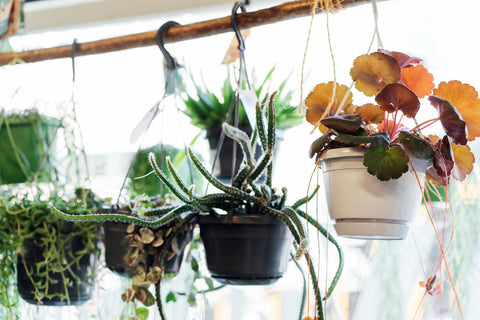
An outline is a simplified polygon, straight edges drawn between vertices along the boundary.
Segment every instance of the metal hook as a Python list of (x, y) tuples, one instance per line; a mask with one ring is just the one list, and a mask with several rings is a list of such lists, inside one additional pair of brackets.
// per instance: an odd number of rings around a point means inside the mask
[(166, 61), (167, 67), (169, 70), (173, 70), (180, 66), (177, 62), (166, 49), (164, 45), (163, 35), (169, 28), (176, 25), (180, 25), (180, 24), (174, 21), (169, 21), (165, 23), (158, 29), (156, 36), (156, 43), (161, 51)]
[(231, 19), (231, 24), (233, 29), (235, 33), (239, 44), (238, 48), (241, 52), (245, 51), (245, 40), (242, 34), (241, 33), (240, 28), (237, 21), (237, 12), (240, 7), (242, 11), (242, 12), (246, 12), (245, 3), (240, 1), (236, 1), (234, 5), (232, 12)]
[(73, 40), (71, 52), (72, 68), (72, 81), (75, 82), (75, 58), (77, 53), (78, 45), (77, 38), (76, 38)]

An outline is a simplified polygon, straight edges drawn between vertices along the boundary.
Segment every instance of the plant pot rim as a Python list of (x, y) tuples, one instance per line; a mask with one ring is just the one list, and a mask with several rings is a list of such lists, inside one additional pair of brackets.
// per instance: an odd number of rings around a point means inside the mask
[(61, 120), (53, 117), (47, 116), (39, 113), (35, 113), (18, 113), (4, 114), (0, 116), (0, 118), (4, 119), (8, 119), (9, 125), (26, 125), (39, 121), (52, 126), (61, 126)]
[(256, 224), (260, 225), (277, 224), (285, 223), (278, 218), (270, 215), (264, 214), (254, 214), (242, 213), (234, 212), (233, 215), (223, 214), (215, 214), (199, 215), (199, 224)]
[[(365, 154), (366, 149), (359, 147), (342, 147), (340, 148), (336, 148), (327, 150), (321, 160), (321, 162), (324, 161), (345, 158), (363, 158)], [(426, 169), (433, 165), (431, 161), (430, 161), (417, 158), (410, 154), (411, 161), (417, 164), (424, 164)]]
[(322, 158), (321, 161), (339, 158), (346, 157), (361, 157), (363, 158), (365, 153), (365, 149), (364, 148), (356, 147), (344, 147), (340, 148), (336, 148), (327, 150), (327, 151)]

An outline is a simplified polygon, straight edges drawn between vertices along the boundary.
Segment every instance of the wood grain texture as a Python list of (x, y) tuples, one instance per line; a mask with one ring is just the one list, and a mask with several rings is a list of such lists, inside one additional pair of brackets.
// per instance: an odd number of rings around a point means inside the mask
[[(313, 1), (309, 0), (297, 0), (288, 2), (275, 6), (251, 12), (247, 12), (238, 14), (237, 19), (239, 25), (241, 29), (249, 28), (278, 22), (286, 20), (311, 15)], [(147, 32), (128, 35), (77, 44), (76, 56), (80, 56), (111, 52), (127, 49), (155, 45), (155, 38), (157, 30)], [(169, 43), (210, 36), (232, 31), (231, 22), (231, 16), (220, 18), (183, 25), (174, 26), (164, 33), (164, 42)], [(72, 45), (62, 46), (17, 52), (0, 54), (0, 65), (5, 65), (15, 60), (20, 59), (27, 63), (53, 59), (71, 57)], [(342, 8), (354, 5), (368, 2), (368, 0), (342, 0)], [(319, 7), (315, 11), (320, 12), (325, 8)]]

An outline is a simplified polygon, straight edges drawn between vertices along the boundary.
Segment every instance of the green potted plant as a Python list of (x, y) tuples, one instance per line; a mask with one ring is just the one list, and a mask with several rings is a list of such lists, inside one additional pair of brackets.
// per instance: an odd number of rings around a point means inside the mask
[[(195, 94), (189, 94), (186, 89), (182, 97), (185, 105), (184, 113), (190, 118), (193, 125), (205, 131), (208, 142), (210, 147), (212, 158), (215, 156), (222, 130), (222, 125), (227, 119), (228, 114), (235, 99), (235, 94), (236, 90), (232, 85), (230, 73), (228, 72), (221, 91), (221, 95), (217, 95), (212, 91), (195, 83)], [(278, 93), (275, 97), (276, 115), (276, 128), (281, 131), (294, 127), (302, 122), (302, 116), (296, 111), (296, 107), (289, 105), (293, 92), (285, 90), (287, 83), (287, 79), (279, 85)], [(231, 174), (233, 158), (233, 140), (229, 139), (225, 139), (221, 148), (219, 156), (214, 171), (215, 176), (221, 179), (226, 179), (231, 178)], [(260, 84), (252, 83), (252, 87), (258, 99), (265, 97), (268, 90), (268, 85), (276, 67), (272, 67)], [(254, 124), (250, 124), (246, 111), (240, 102), (238, 121), (238, 127), (250, 135)], [(236, 171), (238, 171), (242, 158), (242, 153), (238, 151), (236, 162)], [(233, 125), (233, 115), (228, 122)]]
[(0, 198), (0, 236), (2, 240), (2, 245), (0, 249), (0, 264), (9, 267), (2, 270), (2, 280), (0, 281), (1, 303), (6, 310), (9, 319), (14, 319), (18, 316), (15, 311), (18, 301), (9, 301), (12, 291), (11, 286), (16, 285), (15, 296), (17, 292), (21, 298), (29, 303), (41, 305), (73, 305), (80, 304), (91, 298), (96, 257), (99, 253), (97, 246), (98, 234), (97, 230), (98, 224), (94, 223), (79, 225), (72, 223), (51, 215), (48, 205), (52, 202), (75, 215), (81, 215), (92, 211), (94, 206), (87, 190), (77, 189), (74, 196), (66, 198), (67, 193), (64, 189), (46, 190), (36, 186), (20, 186), (15, 188), (3, 188)]
[(14, 113), (3, 110), (0, 111), (0, 151), (0, 184), (9, 184), (26, 182), (28, 179), (40, 181), (49, 181), (52, 167), (53, 141), (55, 138), (57, 129), (61, 124), (59, 120), (42, 115), (36, 110), (26, 110), (28, 111)]
[[(151, 165), (159, 178), (182, 203), (165, 212), (155, 211), (155, 217), (147, 218), (151, 215), (147, 209), (144, 218), (115, 214), (104, 214), (78, 217), (58, 210), (52, 205), (53, 212), (60, 217), (75, 221), (97, 221), (114, 220), (154, 227), (164, 225), (180, 217), (187, 219), (201, 212), (209, 214), (199, 216), (200, 230), (206, 251), (207, 266), (215, 278), (226, 283), (240, 283), (247, 284), (250, 279), (256, 284), (263, 283), (270, 283), (284, 272), (290, 247), (295, 246), (297, 260), (303, 256), (309, 261), (308, 241), (301, 219), (305, 220), (316, 228), (337, 248), (340, 258), (339, 267), (330, 287), (324, 295), (329, 296), (338, 281), (343, 265), (343, 254), (338, 244), (316, 220), (299, 209), (308, 199), (301, 199), (290, 206), (285, 206), (287, 189), (283, 188), (279, 195), (271, 185), (272, 175), (272, 158), (275, 145), (275, 111), (273, 94), (265, 111), (257, 104), (256, 113), (256, 129), (250, 138), (245, 132), (224, 123), (223, 128), (227, 135), (236, 139), (242, 148), (245, 158), (232, 186), (226, 185), (209, 173), (190, 148), (189, 155), (195, 167), (219, 191), (202, 196), (195, 194), (193, 187), (188, 188), (176, 172), (168, 158), (167, 163), (172, 179), (168, 179), (165, 173), (159, 167), (153, 154), (149, 157)], [(222, 250), (225, 257), (232, 257), (232, 262), (246, 263), (243, 271), (233, 270), (233, 277), (227, 275), (231, 270), (218, 270), (215, 265), (217, 258), (210, 259), (211, 250)], [(225, 228), (242, 229), (245, 225), (250, 231), (241, 239), (239, 230), (232, 230), (231, 236), (223, 234), (220, 241), (226, 243), (225, 249), (220, 245), (210, 245), (209, 243), (215, 235), (209, 236), (208, 232), (215, 233), (216, 225), (221, 225)], [(315, 293), (318, 317), (323, 319), (322, 300), (313, 263), (308, 263), (310, 275)], [(258, 162), (254, 160), (251, 148), (256, 142), (256, 136), (260, 139), (263, 153)], [(258, 252), (257, 260), (270, 259), (270, 262), (263, 262), (259, 265), (250, 259), (248, 249)], [(256, 180), (266, 169), (267, 175), (265, 184), (257, 185)], [(272, 230), (273, 239), (264, 241), (265, 236), (262, 230)], [(254, 239), (262, 239), (264, 246), (257, 246)], [(160, 292), (157, 288), (157, 303), (161, 308)], [(241, 256), (233, 258), (230, 252), (236, 252)], [(264, 117), (265, 112), (268, 120), (268, 127), (265, 126)], [(227, 211), (227, 215), (220, 215), (218, 211)], [(284, 234), (287, 229), (292, 235)], [(273, 252), (278, 250), (280, 254)]]
[[(312, 143), (309, 156), (316, 156), (323, 172), (329, 212), (339, 235), (364, 238), (401, 239), (408, 235), (408, 222), (413, 218), (421, 203), (425, 178), (438, 186), (447, 186), (451, 177), (461, 181), (473, 170), (474, 157), (467, 144), (480, 135), (480, 100), (475, 89), (469, 85), (458, 81), (440, 82), (436, 88), (432, 76), (419, 59), (402, 53), (381, 50), (373, 53), (362, 55), (355, 59), (350, 74), (357, 90), (369, 97), (374, 96), (374, 101), (357, 107), (353, 103), (352, 94), (346, 86), (330, 82), (317, 85), (306, 99), (306, 119), (320, 129), (323, 135)], [(426, 110), (428, 102), (419, 100), (428, 96), (427, 100), (433, 109)], [(429, 117), (433, 110), (438, 111), (433, 118)], [(349, 201), (344, 201), (347, 194)]]
[[(147, 160), (148, 158), (148, 154), (152, 152), (161, 155), (163, 158), (170, 157), (176, 169), (182, 177), (188, 177), (190, 174), (190, 167), (187, 161), (186, 155), (184, 150), (167, 144), (165, 145), (156, 145), (146, 148), (140, 149), (136, 155), (128, 175), (129, 177), (129, 181), (126, 186), (126, 190), (130, 197), (135, 197), (141, 195), (146, 195), (151, 197), (155, 197), (159, 195), (163, 198), (169, 193), (168, 189), (162, 187), (162, 184), (154, 174), (149, 174), (153, 172)], [(193, 177), (195, 184), (200, 187), (199, 183), (201, 180), (198, 175)], [(167, 170), (166, 164), (163, 162), (163, 169)]]
[[(105, 250), (105, 258), (107, 266), (113, 271), (121, 275), (135, 276), (139, 266), (146, 272), (150, 271), (155, 266), (160, 266), (165, 274), (177, 275), (182, 264), (185, 250), (192, 240), (193, 234), (193, 223), (185, 224), (184, 228), (180, 229), (173, 238), (166, 242), (173, 230), (176, 223), (175, 221), (167, 225), (157, 228), (150, 228), (134, 224), (127, 224), (119, 222), (104, 222), (105, 236), (104, 235)], [(149, 209), (153, 210), (160, 208), (167, 211), (173, 207), (170, 199), (165, 200), (159, 197), (148, 197), (144, 195), (135, 197), (128, 205), (121, 206), (115, 205), (104, 205), (102, 212), (111, 214), (111, 213), (142, 217), (145, 211)], [(164, 265), (158, 260), (164, 255), (165, 260)], [(160, 251), (167, 250), (165, 254)]]

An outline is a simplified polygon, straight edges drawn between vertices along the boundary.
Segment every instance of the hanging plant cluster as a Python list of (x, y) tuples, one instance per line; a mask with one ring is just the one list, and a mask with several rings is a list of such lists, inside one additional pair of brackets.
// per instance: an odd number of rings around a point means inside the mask
[[(256, 113), (257, 124), (251, 138), (244, 132), (224, 122), (223, 128), (227, 136), (237, 141), (242, 149), (245, 159), (231, 186), (226, 185), (212, 175), (189, 148), (189, 156), (196, 168), (219, 192), (205, 195), (196, 195), (192, 187), (187, 187), (167, 157), (166, 161), (171, 180), (158, 165), (154, 155), (150, 154), (149, 159), (156, 175), (181, 203), (177, 205), (157, 209), (151, 208), (143, 210), (141, 217), (118, 213), (102, 213), (77, 216), (61, 211), (52, 204), (51, 208), (56, 215), (67, 220), (101, 222), (109, 221), (122, 222), (141, 226), (141, 231), (173, 224), (178, 231), (180, 224), (176, 220), (187, 221), (199, 216), (200, 232), (205, 245), (207, 265), (214, 278), (225, 284), (269, 284), (281, 277), (285, 271), (293, 239), (297, 249), (295, 258), (300, 259), (303, 255), (309, 262), (308, 239), (301, 219), (304, 219), (325, 236), (338, 250), (340, 261), (337, 272), (326, 295), (330, 295), (338, 280), (343, 267), (343, 254), (338, 244), (317, 221), (299, 208), (308, 201), (302, 198), (291, 206), (286, 205), (287, 188), (283, 188), (280, 195), (272, 185), (273, 151), (275, 147), (275, 118), (274, 95), (272, 95), (267, 107), (257, 104)], [(316, 295), (317, 311), (319, 315), (323, 314), (322, 305), (315, 269), (310, 267), (309, 272)], [(254, 158), (252, 149), (257, 137), (261, 140), (262, 154), (257, 162)], [(160, 313), (163, 317), (162, 301), (160, 295), (160, 281), (156, 281), (156, 300)], [(256, 181), (265, 170), (267, 174), (265, 184), (256, 185)], [(134, 236), (137, 242), (143, 242), (143, 236)], [(268, 125), (264, 124), (264, 115), (268, 120)], [(165, 273), (164, 266), (160, 264), (161, 271)], [(232, 259), (225, 264), (226, 256)], [(220, 238), (214, 239), (221, 232)], [(222, 215), (219, 211), (228, 212)]]

